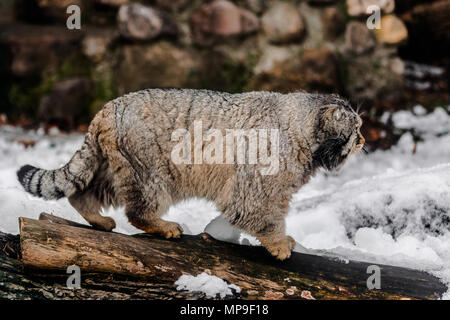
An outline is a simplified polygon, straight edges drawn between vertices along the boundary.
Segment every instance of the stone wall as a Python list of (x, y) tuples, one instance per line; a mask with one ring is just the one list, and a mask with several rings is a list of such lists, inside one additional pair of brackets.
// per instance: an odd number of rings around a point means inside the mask
[[(407, 65), (399, 54), (399, 48), (409, 46), (408, 30), (417, 25), (417, 16), (430, 9), (430, 5), (438, 6), (441, 14), (449, 11), (448, 1), (378, 0), (313, 0), (291, 1), (267, 0), (204, 1), (196, 0), (153, 0), (141, 1), (119, 0), (6, 0), (0, 6), (0, 56), (3, 77), (0, 81), (0, 101), (3, 111), (12, 119), (28, 117), (31, 121), (57, 122), (67, 126), (85, 122), (107, 101), (126, 92), (152, 87), (180, 87), (203, 88), (234, 92), (253, 90), (271, 90), (285, 92), (301, 89), (320, 92), (337, 92), (362, 105), (369, 115), (376, 115), (386, 108), (407, 108), (418, 100), (416, 93), (411, 96), (410, 84), (404, 75)], [(68, 4), (77, 4), (82, 9), (81, 30), (67, 30), (66, 25)], [(366, 25), (367, 18), (366, 7), (372, 3), (382, 8), (381, 30), (369, 30)], [(430, 103), (441, 103), (449, 98), (445, 68), (438, 68), (440, 73), (436, 81), (441, 83)], [(448, 21), (443, 19), (444, 26), (437, 28), (441, 38), (448, 42)]]

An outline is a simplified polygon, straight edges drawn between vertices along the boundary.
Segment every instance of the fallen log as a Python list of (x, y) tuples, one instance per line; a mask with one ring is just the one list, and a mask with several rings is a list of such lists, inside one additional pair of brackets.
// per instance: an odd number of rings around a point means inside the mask
[[(60, 273), (51, 273), (46, 270), (31, 272), (24, 270), (23, 265), (17, 258), (18, 251), (14, 252), (10, 252), (10, 247), (16, 246), (20, 249), (20, 240), (18, 236), (0, 233), (0, 277), (0, 300), (94, 300), (121, 300), (162, 299), (199, 299), (204, 298), (204, 294), (187, 292), (176, 291), (172, 283), (166, 283), (139, 281), (117, 275), (101, 274), (82, 274), (82, 288), (74, 290), (67, 287), (66, 283), (68, 275)], [(4, 244), (8, 244), (9, 248), (5, 250)]]
[[(240, 287), (242, 291), (239, 297), (245, 299), (298, 299), (308, 296), (307, 291), (316, 299), (437, 299), (448, 289), (436, 277), (420, 271), (392, 266), (379, 265), (381, 272), (381, 289), (367, 289), (368, 263), (350, 261), (346, 263), (326, 257), (304, 254), (294, 252), (289, 260), (281, 262), (274, 259), (261, 247), (231, 244), (216, 240), (206, 234), (195, 236), (183, 235), (181, 239), (167, 240), (145, 234), (139, 234), (131, 236), (112, 232), (104, 232), (60, 218), (42, 213), (40, 221), (20, 217), (20, 233), (21, 261), (25, 268), (25, 273), (34, 275), (51, 274), (65, 278), (67, 267), (74, 264), (81, 268), (83, 290), (94, 288), (102, 289), (109, 284), (109, 293), (114, 290), (119, 297), (125, 281), (128, 293), (140, 290), (141, 295), (134, 295), (135, 298), (156, 298), (160, 289), (160, 297), (167, 298), (204, 298), (204, 295), (177, 291), (174, 282), (183, 274), (196, 275), (206, 271)], [(133, 298), (133, 293), (122, 297), (123, 299)], [(98, 298), (108, 298), (109, 296), (100, 294)]]

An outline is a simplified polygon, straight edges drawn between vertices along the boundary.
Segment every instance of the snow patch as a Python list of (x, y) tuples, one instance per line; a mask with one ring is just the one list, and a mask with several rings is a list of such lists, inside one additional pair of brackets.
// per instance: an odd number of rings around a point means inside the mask
[(241, 289), (237, 286), (233, 284), (229, 284), (222, 279), (204, 272), (196, 276), (188, 275), (182, 275), (175, 283), (178, 291), (185, 290), (192, 292), (201, 292), (205, 294), (209, 297), (214, 297), (220, 296), (220, 298), (224, 298), (228, 295), (234, 295), (234, 293), (240, 293)]
[(426, 110), (421, 106), (416, 106), (412, 109), (414, 110), (414, 114), (409, 111), (399, 111), (393, 114), (392, 119), (393, 123), (396, 128), (403, 129), (412, 129), (416, 132), (420, 134), (428, 136), (440, 134), (448, 132), (450, 129), (450, 119), (447, 113), (444, 108), (436, 108), (432, 113), (426, 114)]

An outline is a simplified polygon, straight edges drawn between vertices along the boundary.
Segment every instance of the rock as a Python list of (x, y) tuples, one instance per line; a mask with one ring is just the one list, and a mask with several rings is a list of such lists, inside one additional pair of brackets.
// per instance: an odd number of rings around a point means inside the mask
[(240, 39), (240, 41), (235, 41), (228, 43), (219, 44), (215, 46), (212, 51), (219, 54), (223, 55), (223, 59), (227, 60), (231, 63), (241, 63), (250, 66), (253, 68), (257, 58), (260, 54), (261, 49), (260, 44), (258, 37), (248, 37), (244, 39)]
[(306, 89), (311, 91), (328, 92), (341, 92), (341, 86), (338, 66), (336, 56), (327, 48), (323, 47), (318, 49), (306, 49), (302, 57), (300, 71), (301, 81), (303, 82)]
[(450, 41), (450, 21), (448, 18), (450, 14), (450, 0), (439, 0), (437, 1), (430, 1), (413, 6), (410, 6), (408, 11), (401, 15), (401, 19), (408, 25), (408, 30), (412, 29), (417, 34), (417, 38), (421, 37), (425, 37), (429, 40), (438, 42), (443, 40), (447, 45)]
[(345, 35), (345, 46), (346, 50), (350, 52), (358, 55), (369, 51), (374, 48), (376, 42), (371, 31), (367, 27), (364, 23), (353, 21), (347, 24)]
[(230, 37), (246, 35), (254, 32), (259, 29), (259, 20), (253, 13), (245, 9), (240, 8), (231, 2), (224, 0), (217, 0), (209, 4), (204, 4), (191, 15), (190, 20), (191, 29), (194, 42), (201, 45), (210, 45), (218, 40), (222, 40)]
[(0, 42), (4, 53), (10, 55), (10, 59), (6, 59), (1, 62), (7, 63), (6, 69), (15, 76), (28, 77), (35, 75), (39, 75), (45, 69), (51, 67), (55, 68), (63, 62), (69, 56), (78, 51), (83, 34), (82, 32), (74, 30), (68, 32), (65, 27), (53, 26), (40, 26), (32, 25), (13, 24), (9, 25), (4, 25), (0, 34)]
[(93, 91), (93, 85), (90, 79), (86, 78), (72, 78), (58, 83), (54, 86), (50, 94), (43, 96), (40, 101), (37, 117), (39, 121), (42, 121), (48, 124), (53, 123), (66, 126), (69, 128), (73, 128), (77, 119), (86, 109), (88, 101)]
[(216, 90), (234, 93), (246, 91), (246, 86), (250, 77), (251, 77), (250, 70), (242, 61), (235, 60), (226, 53), (215, 49), (194, 53), (199, 56), (198, 58), (201, 62), (198, 68), (195, 69), (194, 76), (191, 87), (213, 90)]
[[(408, 40), (401, 46), (402, 53), (408, 54), (408, 59), (436, 64), (443, 64), (450, 71), (449, 65), (448, 54), (450, 46), (450, 0), (426, 1), (409, 1), (403, 0), (398, 3), (396, 0), (396, 5), (402, 4), (402, 7), (405, 11), (400, 17), (407, 27), (408, 33)], [(445, 83), (449, 84), (448, 79)]]
[(324, 8), (311, 6), (306, 2), (300, 2), (298, 8), (301, 13), (303, 20), (304, 24), (307, 28), (304, 39), (302, 39), (302, 46), (305, 48), (316, 48), (321, 45), (325, 43), (325, 29), (323, 21)]
[(367, 13), (367, 8), (374, 5), (380, 8), (382, 12), (387, 13), (392, 13), (395, 8), (395, 0), (346, 0), (347, 7), (347, 11), (350, 16), (365, 16), (373, 13)]
[(256, 75), (251, 83), (252, 90), (265, 90), (272, 91), (289, 92), (297, 90), (303, 90), (323, 92), (340, 92), (342, 86), (340, 82), (339, 70), (336, 57), (328, 48), (321, 48), (317, 49), (306, 49), (302, 55), (298, 54), (286, 59), (288, 53), (278, 52), (279, 60), (273, 60), (271, 69), (268, 63), (264, 68), (260, 67), (261, 73)]
[(376, 37), (378, 41), (382, 43), (393, 44), (397, 44), (405, 40), (408, 36), (408, 32), (406, 27), (402, 21), (394, 15), (386, 15), (381, 18), (381, 28), (376, 30)]
[(299, 40), (302, 36), (304, 34), (305, 28), (302, 17), (296, 8), (290, 3), (278, 1), (272, 4), (270, 8), (266, 11), (262, 17), (262, 29), (270, 41), (274, 43), (287, 43)]
[(240, 11), (241, 15), (241, 34), (249, 34), (254, 32), (258, 30), (259, 28), (259, 19), (251, 12), (250, 11), (241, 9)]
[(324, 28), (324, 36), (326, 39), (333, 40), (337, 38), (345, 29), (346, 24), (345, 22), (345, 18), (344, 14), (340, 10), (335, 7), (328, 7), (324, 9), (321, 17)]
[(119, 32), (124, 37), (130, 40), (150, 40), (162, 35), (175, 35), (178, 31), (175, 21), (167, 14), (157, 9), (137, 3), (133, 3), (121, 6), (117, 16)]
[(405, 70), (405, 64), (402, 59), (398, 58), (400, 57), (396, 57), (390, 60), (390, 69), (395, 73), (399, 75), (403, 75)]
[(114, 30), (102, 28), (98, 28), (94, 29), (89, 29), (89, 30), (84, 37), (82, 43), (82, 50), (83, 54), (90, 58), (94, 63), (100, 62), (105, 56), (109, 47), (109, 46), (118, 35)]
[(298, 52), (295, 51), (283, 46), (268, 45), (264, 49), (262, 54), (254, 68), (254, 74), (258, 75), (265, 73), (270, 73), (276, 66), (281, 64), (291, 59), (295, 59), (296, 55), (298, 58)]
[(404, 88), (404, 81), (403, 76), (392, 70), (392, 60), (396, 53), (394, 48), (376, 47), (372, 54), (353, 57), (342, 64), (342, 68), (345, 69), (346, 78), (345, 89), (348, 94), (354, 99), (362, 102), (373, 103), (376, 101), (382, 101), (386, 103), (394, 101), (399, 94), (401, 94)]
[(153, 44), (133, 44), (121, 46), (118, 51), (117, 56), (118, 65), (115, 69), (115, 77), (119, 95), (124, 94), (129, 92), (147, 88), (158, 87), (190, 87), (194, 86), (192, 77), (201, 66), (201, 61), (197, 54), (195, 54), (188, 50), (183, 50), (166, 41)]
[(82, 46), (83, 44), (83, 54), (84, 54), (89, 57), (95, 62), (101, 61), (105, 54), (106, 53), (109, 42), (103, 38), (90, 36), (91, 37), (86, 37), (83, 41)]

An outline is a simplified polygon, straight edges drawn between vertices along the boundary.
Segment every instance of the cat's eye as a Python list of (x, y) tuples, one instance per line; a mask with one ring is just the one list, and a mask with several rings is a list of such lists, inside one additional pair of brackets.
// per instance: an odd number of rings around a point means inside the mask
[(336, 109), (334, 112), (334, 116), (335, 120), (340, 120), (342, 119), (344, 114), (343, 113), (340, 109)]

